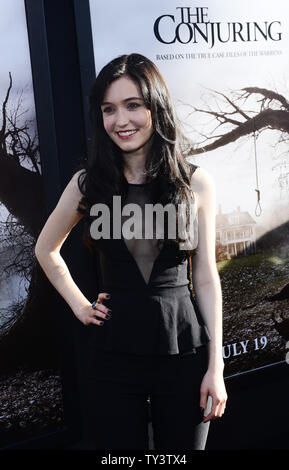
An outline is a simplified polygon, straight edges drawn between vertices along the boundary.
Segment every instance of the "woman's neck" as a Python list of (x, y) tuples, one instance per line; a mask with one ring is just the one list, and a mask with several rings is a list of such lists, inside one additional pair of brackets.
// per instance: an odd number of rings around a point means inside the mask
[(153, 140), (153, 133), (146, 143), (135, 151), (131, 152), (123, 152), (124, 171), (124, 175), (129, 183), (144, 183), (146, 178), (146, 165), (147, 161), (150, 156)]
[(123, 157), (124, 164), (124, 168), (123, 172), (126, 179), (129, 183), (146, 183), (146, 156), (143, 154), (124, 154)]
[(123, 172), (126, 179), (128, 183), (145, 183), (146, 181), (146, 171), (144, 167), (143, 166), (141, 167), (125, 167)]

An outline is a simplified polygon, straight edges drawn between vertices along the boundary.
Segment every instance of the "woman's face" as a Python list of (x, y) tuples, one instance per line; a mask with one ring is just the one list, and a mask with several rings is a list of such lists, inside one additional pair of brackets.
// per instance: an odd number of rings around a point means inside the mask
[(108, 135), (117, 146), (125, 153), (131, 153), (142, 150), (145, 154), (149, 151), (151, 143), (150, 139), (153, 133), (152, 119), (150, 110), (146, 108), (145, 104), (138, 85), (133, 80), (125, 76), (116, 80), (107, 88), (101, 105), (104, 127)]

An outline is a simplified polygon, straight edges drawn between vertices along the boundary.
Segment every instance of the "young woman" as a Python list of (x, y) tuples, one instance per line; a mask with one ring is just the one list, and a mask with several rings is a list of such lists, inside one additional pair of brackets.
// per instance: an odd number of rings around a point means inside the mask
[[(74, 174), (40, 234), (35, 250), (37, 258), (48, 278), (68, 304), (77, 318), (91, 330), (88, 380), (88, 448), (105, 450), (126, 449), (148, 450), (148, 397), (150, 402), (154, 446), (156, 450), (181, 450), (204, 449), (210, 421), (223, 415), (227, 398), (223, 377), (222, 338), (222, 295), (215, 257), (215, 191), (212, 179), (205, 170), (188, 162), (190, 144), (181, 133), (166, 85), (156, 66), (141, 54), (131, 54), (116, 58), (103, 68), (93, 84), (89, 99), (89, 113), (93, 135), (90, 158), (84, 168)], [(71, 230), (83, 216), (86, 228), (84, 239), (90, 250), (95, 250), (98, 256), (101, 288), (96, 299), (87, 299), (74, 282), (60, 253), (60, 249)], [(189, 288), (192, 280), (194, 296)]]

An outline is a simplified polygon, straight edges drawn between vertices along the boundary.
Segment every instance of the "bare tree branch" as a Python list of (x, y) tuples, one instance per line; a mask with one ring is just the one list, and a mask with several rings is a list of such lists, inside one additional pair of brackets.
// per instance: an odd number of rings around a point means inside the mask
[(289, 113), (284, 111), (278, 111), (267, 109), (254, 117), (245, 122), (240, 124), (240, 125), (219, 138), (218, 138), (212, 143), (199, 148), (193, 148), (190, 154), (194, 155), (213, 150), (233, 142), (244, 136), (265, 128), (276, 129), (289, 133)]
[[(216, 126), (207, 133), (198, 131), (197, 134), (203, 138), (192, 148), (190, 155), (194, 155), (213, 150), (236, 141), (240, 138), (255, 132), (261, 133), (266, 129), (272, 129), (279, 130), (281, 134), (280, 141), (287, 141), (289, 133), (289, 104), (285, 97), (274, 91), (256, 87), (246, 87), (239, 91), (232, 92), (232, 98), (230, 98), (223, 93), (213, 90), (209, 90), (214, 93), (213, 98), (215, 102), (215, 96), (219, 96), (224, 99), (222, 107), (218, 101), (215, 103), (217, 109), (212, 109), (210, 105), (206, 103), (204, 109), (189, 105), (193, 111), (189, 115), (196, 113), (201, 113), (213, 117), (216, 122)], [(246, 111), (236, 102), (245, 104), (249, 98), (258, 94), (262, 96), (261, 100), (255, 99), (255, 103), (259, 105), (259, 110), (252, 110)], [(232, 128), (225, 133), (216, 135), (217, 130), (223, 125), (228, 125)], [(232, 116), (239, 116), (240, 119), (233, 118)], [(226, 110), (226, 103), (230, 108)]]
[[(222, 123), (230, 123), (238, 126), (242, 124), (242, 121), (239, 121), (231, 119), (227, 117), (226, 113), (222, 113), (206, 110), (199, 109), (193, 106), (192, 107), (195, 112), (203, 113), (208, 114), (212, 116), (216, 117), (217, 120)], [(190, 115), (192, 114), (191, 112)]]
[(243, 111), (234, 103), (225, 95), (223, 93), (215, 91), (216, 94), (223, 96), (228, 103), (235, 109), (235, 110), (234, 114), (236, 112), (238, 113), (242, 116), (247, 120), (249, 120), (250, 119), (248, 115)]
[(44, 223), (45, 217), (45, 209), (42, 179), (40, 172), (39, 151), (38, 143), (36, 135), (31, 138), (28, 120), (19, 124), (20, 118), (23, 114), (21, 109), (22, 99), (22, 92), (20, 95), (17, 104), (8, 117), (7, 106), (12, 86), (12, 80), (11, 73), (9, 73), (10, 83), (5, 99), (2, 106), (2, 126), (0, 132), (0, 200), (11, 214), (13, 214), (20, 224), (24, 226), (28, 233), (34, 237), (37, 237)]
[(5, 139), (3, 139), (6, 129), (6, 108), (9, 98), (10, 93), (12, 86), (12, 77), (10, 71), (9, 73), (10, 83), (7, 91), (6, 96), (3, 102), (2, 107), (2, 127), (0, 131), (0, 143), (4, 152), (6, 153), (6, 150)]
[(254, 94), (260, 94), (262, 95), (271, 102), (272, 100), (276, 100), (280, 102), (285, 109), (289, 111), (289, 103), (284, 96), (281, 95), (276, 92), (262, 88), (254, 87), (248, 87), (241, 90), (244, 90), (247, 94), (247, 96)]

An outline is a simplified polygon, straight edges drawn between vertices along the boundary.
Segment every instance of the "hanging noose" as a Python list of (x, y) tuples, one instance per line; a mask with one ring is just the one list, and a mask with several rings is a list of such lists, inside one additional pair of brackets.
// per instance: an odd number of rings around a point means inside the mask
[(255, 214), (258, 218), (261, 215), (262, 211), (261, 205), (260, 202), (260, 193), (258, 179), (258, 174), (257, 155), (256, 135), (255, 122), (255, 118), (253, 118), (253, 124), (254, 148), (255, 171), (256, 179), (256, 188), (255, 190), (257, 194), (257, 203), (255, 209)]

